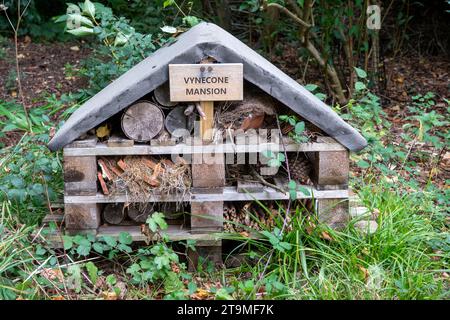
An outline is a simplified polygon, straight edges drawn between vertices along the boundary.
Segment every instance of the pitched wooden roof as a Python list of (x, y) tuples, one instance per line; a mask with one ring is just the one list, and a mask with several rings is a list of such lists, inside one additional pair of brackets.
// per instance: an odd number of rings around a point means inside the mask
[(216, 25), (209, 23), (201, 23), (178, 37), (176, 42), (160, 49), (114, 81), (76, 110), (51, 140), (48, 146), (51, 150), (58, 150), (147, 94), (168, 80), (168, 65), (179, 63), (197, 63), (207, 56), (212, 57), (222, 63), (243, 63), (244, 69), (244, 78), (289, 107), (295, 112), (321, 129), (351, 151), (358, 151), (364, 148), (367, 143), (360, 133), (341, 118), (329, 107), (302, 86), (249, 47), (226, 31)]

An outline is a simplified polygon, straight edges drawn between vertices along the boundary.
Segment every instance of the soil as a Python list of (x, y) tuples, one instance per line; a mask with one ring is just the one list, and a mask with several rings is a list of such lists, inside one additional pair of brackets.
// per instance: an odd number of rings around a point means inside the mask
[[(19, 40), (19, 61), (22, 78), (22, 84), (25, 101), (28, 108), (38, 106), (46, 103), (46, 97), (54, 93), (58, 99), (62, 93), (76, 92), (78, 88), (82, 88), (86, 86), (86, 80), (76, 77), (75, 72), (70, 72), (70, 69), (75, 70), (80, 68), (80, 63), (84, 58), (88, 57), (91, 51), (87, 46), (80, 42), (52, 43), (33, 43), (31, 38), (27, 36)], [(0, 52), (0, 100), (10, 101), (19, 99), (18, 95), (18, 91), (15, 79), (15, 65), (14, 44), (12, 39), (8, 42)], [(65, 70), (67, 65), (69, 72)]]

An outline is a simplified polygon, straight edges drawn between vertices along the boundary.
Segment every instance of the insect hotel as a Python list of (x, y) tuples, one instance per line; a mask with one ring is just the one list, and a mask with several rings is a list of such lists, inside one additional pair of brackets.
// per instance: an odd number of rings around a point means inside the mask
[[(163, 212), (169, 225), (164, 232), (171, 241), (195, 240), (196, 250), (189, 255), (194, 266), (200, 256), (220, 263), (223, 234), (250, 230), (260, 230), (263, 224), (270, 227), (274, 220), (253, 201), (260, 200), (276, 214), (282, 214), (276, 207), (294, 197), (316, 211), (319, 220), (335, 228), (347, 223), (349, 214), (348, 197), (349, 151), (359, 151), (367, 145), (366, 140), (331, 109), (311, 93), (241, 41), (214, 24), (201, 23), (178, 37), (175, 42), (158, 50), (90, 99), (71, 116), (48, 144), (52, 151), (64, 149), (64, 221), (66, 234), (89, 233), (116, 236), (121, 232), (128, 232), (135, 241), (153, 241), (159, 238), (146, 227), (146, 219), (155, 212)], [(283, 155), (287, 155), (289, 170), (285, 168)], [(296, 186), (288, 185), (289, 177), (296, 182)]]

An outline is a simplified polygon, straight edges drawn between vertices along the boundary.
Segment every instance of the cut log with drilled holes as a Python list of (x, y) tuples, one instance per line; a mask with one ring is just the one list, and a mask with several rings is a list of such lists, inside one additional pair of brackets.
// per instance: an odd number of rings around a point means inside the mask
[(128, 207), (128, 217), (132, 220), (138, 223), (145, 223), (150, 214), (153, 213), (153, 207), (151, 204), (147, 204), (146, 206), (141, 208), (139, 204), (135, 204), (137, 205), (132, 205)]
[(191, 133), (194, 127), (194, 118), (191, 116), (186, 116), (185, 114), (186, 106), (179, 106), (170, 111), (166, 118), (165, 122), (165, 126), (168, 132), (174, 137), (178, 138), (183, 137), (190, 136)]
[(164, 115), (161, 109), (156, 104), (146, 101), (141, 101), (131, 106), (123, 113), (121, 122), (122, 130), (127, 137), (138, 142), (147, 142), (158, 135), (164, 129)]
[(123, 204), (113, 203), (111, 203), (106, 205), (103, 211), (103, 220), (107, 223), (113, 225), (117, 225), (121, 223), (122, 223), (125, 218), (126, 214)]
[(163, 106), (169, 107), (173, 107), (177, 105), (177, 102), (171, 102), (170, 99), (170, 95), (169, 82), (167, 81), (162, 85), (155, 89), (154, 94), (155, 99), (157, 102)]

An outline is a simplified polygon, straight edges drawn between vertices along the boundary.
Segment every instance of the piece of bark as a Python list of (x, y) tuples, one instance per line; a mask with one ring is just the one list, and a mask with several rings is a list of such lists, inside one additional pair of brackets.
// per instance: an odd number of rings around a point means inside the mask
[(124, 172), (127, 168), (127, 166), (125, 162), (121, 159), (117, 162), (117, 164), (121, 170), (122, 169)]
[(100, 183), (101, 188), (103, 192), (103, 194), (108, 195), (109, 193), (109, 191), (106, 184), (104, 180), (101, 172), (99, 170), (98, 175), (98, 179)]
[(102, 176), (106, 176), (107, 179), (111, 181), (113, 180), (112, 174), (110, 172), (104, 160), (99, 158), (98, 163), (100, 167), (102, 172)]
[(131, 106), (123, 113), (121, 122), (122, 130), (127, 137), (135, 141), (142, 142), (148, 142), (159, 134), (164, 129), (164, 115), (161, 109), (156, 104), (146, 101), (141, 101)]

